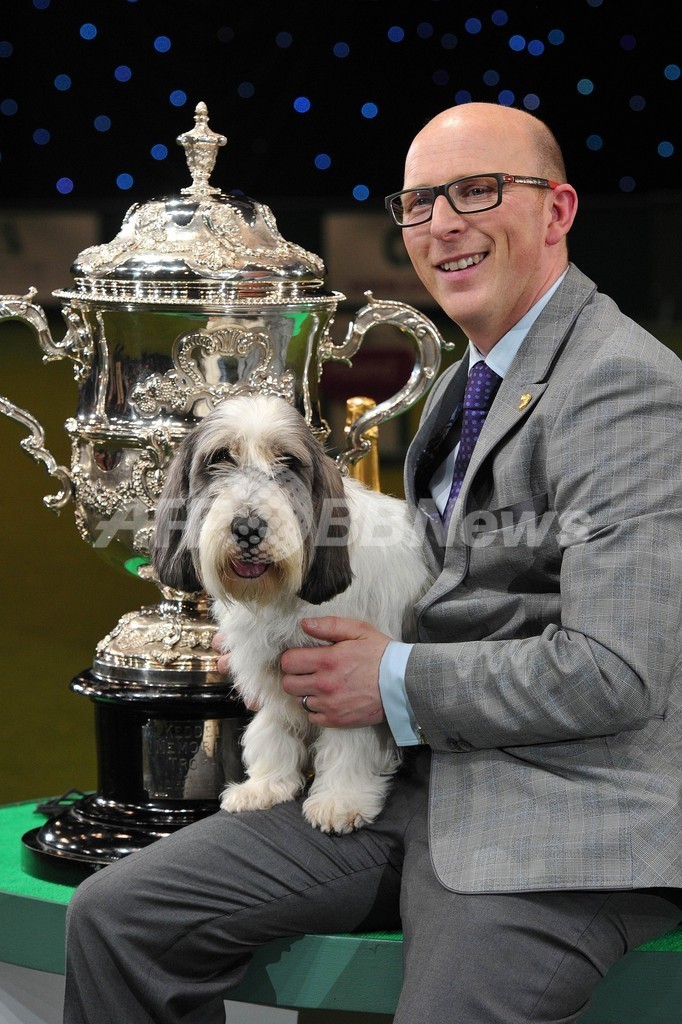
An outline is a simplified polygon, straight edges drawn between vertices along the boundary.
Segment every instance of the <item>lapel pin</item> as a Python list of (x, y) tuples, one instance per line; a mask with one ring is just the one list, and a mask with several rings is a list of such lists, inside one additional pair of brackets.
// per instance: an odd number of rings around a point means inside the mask
[(520, 396), (520, 400), (518, 408), (521, 411), (526, 408), (528, 404), (532, 401), (532, 395), (529, 393), (525, 393)]

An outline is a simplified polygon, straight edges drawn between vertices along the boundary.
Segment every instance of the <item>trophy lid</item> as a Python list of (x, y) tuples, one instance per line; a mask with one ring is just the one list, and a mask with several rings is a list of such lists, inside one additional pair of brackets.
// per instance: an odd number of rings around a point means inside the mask
[(194, 128), (176, 139), (184, 148), (192, 182), (178, 196), (134, 204), (126, 214), (120, 231), (110, 243), (90, 247), (81, 252), (72, 266), (76, 290), (55, 292), (57, 297), (113, 302), (202, 304), (234, 300), (269, 299), (278, 303), (306, 299), (320, 289), (326, 270), (321, 258), (282, 238), (270, 208), (242, 194), (225, 193), (208, 182), (219, 150), (228, 140), (208, 127), (208, 109), (203, 101), (196, 106)]

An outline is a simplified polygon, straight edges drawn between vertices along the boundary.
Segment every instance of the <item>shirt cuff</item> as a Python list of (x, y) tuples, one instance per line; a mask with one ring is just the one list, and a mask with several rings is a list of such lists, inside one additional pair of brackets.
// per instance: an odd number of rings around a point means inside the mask
[(422, 741), (416, 720), (407, 696), (405, 685), (406, 664), (414, 645), (391, 640), (386, 647), (380, 663), (379, 672), (379, 688), (384, 710), (389, 727), (398, 746), (418, 745)]

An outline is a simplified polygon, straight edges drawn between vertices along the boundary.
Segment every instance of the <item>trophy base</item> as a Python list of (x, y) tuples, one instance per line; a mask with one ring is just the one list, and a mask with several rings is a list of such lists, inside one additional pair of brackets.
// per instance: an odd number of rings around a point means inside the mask
[(76, 884), (92, 873), (218, 810), (218, 801), (208, 801), (177, 809), (150, 806), (144, 807), (119, 805), (93, 793), (74, 803), (62, 813), (22, 836), (22, 866), (31, 876), (63, 884)]
[(79, 799), (37, 828), (22, 836), (22, 861), (26, 872), (43, 879), (71, 884), (173, 832), (218, 811), (220, 794), (228, 783), (243, 779), (240, 736), (251, 715), (223, 679), (222, 685), (202, 688), (177, 681), (167, 687), (123, 680), (104, 680), (91, 668), (73, 679), (71, 690), (90, 697), (94, 704), (99, 776), (98, 792)]

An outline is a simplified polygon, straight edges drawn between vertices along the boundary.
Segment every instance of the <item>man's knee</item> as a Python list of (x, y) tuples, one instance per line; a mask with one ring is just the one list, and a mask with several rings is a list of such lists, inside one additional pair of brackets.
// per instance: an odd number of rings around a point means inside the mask
[(126, 903), (119, 885), (112, 882), (107, 870), (97, 872), (80, 883), (73, 895), (67, 908), (67, 934), (86, 933), (92, 934), (105, 926), (111, 927), (114, 919), (122, 910)]

